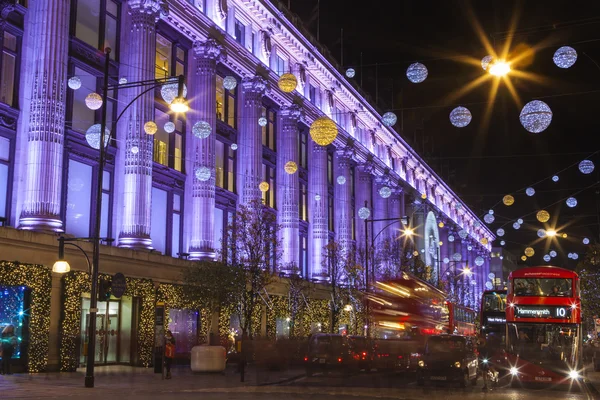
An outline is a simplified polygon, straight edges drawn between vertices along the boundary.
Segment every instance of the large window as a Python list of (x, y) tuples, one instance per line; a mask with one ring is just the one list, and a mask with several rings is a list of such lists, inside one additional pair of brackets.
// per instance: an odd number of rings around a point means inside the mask
[(168, 192), (153, 186), (152, 191), (151, 220), (151, 233), (152, 245), (154, 249), (162, 253), (176, 257), (180, 251), (181, 243), (180, 239), (181, 235), (181, 220), (182, 210), (181, 193)]
[(299, 133), (298, 138), (299, 160), (300, 167), (305, 168), (307, 168), (307, 164), (308, 142), (308, 136), (306, 130), (301, 130)]
[[(90, 126), (100, 122), (101, 118), (101, 110), (94, 111), (88, 108), (85, 103), (85, 99), (91, 92), (100, 92), (98, 85), (99, 83), (97, 76), (88, 71), (78, 67), (73, 67), (73, 75), (79, 77), (81, 81), (81, 89), (68, 92), (72, 95), (71, 112), (71, 129), (84, 134), (88, 130)], [(107, 128), (113, 130), (112, 122), (116, 117), (116, 105), (115, 92), (111, 90), (109, 93), (107, 105)], [(111, 138), (116, 138), (115, 132), (112, 132)]]
[(187, 51), (183, 47), (160, 34), (156, 34), (155, 75), (156, 79), (166, 78), (172, 76), (186, 75), (186, 67)]
[(328, 230), (332, 232), (334, 231), (334, 199), (332, 195), (328, 196)]
[(18, 47), (19, 45), (17, 36), (13, 35), (7, 31), (3, 31), (2, 50), (2, 57), (0, 66), (1, 74), (0, 101), (11, 106), (15, 106), (15, 82), (17, 82), (16, 68), (17, 64)]
[[(155, 119), (158, 129), (154, 136), (154, 147), (153, 160), (158, 163), (174, 169), (178, 171), (182, 171), (183, 132), (183, 124), (182, 120), (174, 116), (164, 112), (160, 108), (155, 108)], [(171, 128), (175, 130), (170, 133), (166, 131), (165, 126), (168, 123), (172, 123)]]
[(4, 137), (0, 136), (0, 217), (4, 218), (8, 217), (8, 213), (7, 206), (9, 202), (9, 178), (10, 156), (10, 145), (11, 143), (9, 139)]
[(300, 219), (304, 221), (308, 221), (308, 192), (306, 183), (301, 182), (299, 185), (299, 215)]
[(217, 140), (215, 145), (216, 163), (216, 180), (215, 185), (231, 192), (235, 192), (235, 151), (233, 150), (227, 145)]
[(278, 55), (277, 54), (276, 59), (275, 72), (280, 76), (284, 74), (286, 71), (285, 59), (284, 59)]
[(262, 142), (263, 146), (267, 147), (275, 151), (276, 149), (276, 145), (275, 141), (276, 135), (276, 123), (275, 125), (276, 114), (273, 110), (262, 106), (262, 116), (265, 116), (267, 118), (267, 122), (266, 126), (262, 127)]
[(309, 100), (313, 105), (317, 105), (317, 91), (316, 87), (310, 84), (309, 85)]
[(245, 45), (245, 31), (246, 27), (240, 21), (236, 19), (235, 22), (235, 26), (234, 30), (235, 38), (236, 41), (243, 46)]
[(541, 279), (529, 278), (515, 278), (513, 282), (515, 295), (520, 296), (555, 296), (568, 297), (572, 296), (572, 279), (558, 278)]
[(224, 237), (224, 227), (226, 227), (226, 222), (224, 219), (227, 214), (223, 209), (217, 208), (215, 206), (214, 213), (214, 247), (216, 252), (219, 253), (222, 249)]
[(176, 341), (176, 354), (179, 354), (183, 357), (187, 358), (191, 352), (192, 348), (198, 344), (198, 337), (199, 313), (197, 310), (181, 309), (169, 309), (169, 323), (168, 327), (171, 331)]
[(8, 324), (14, 327), (15, 340), (14, 344), (15, 348), (13, 353), (12, 358), (21, 358), (23, 355), (21, 346), (23, 338), (23, 334), (27, 332), (30, 297), (31, 292), (23, 286), (4, 286), (0, 285), (0, 333)]
[(269, 189), (262, 193), (262, 197), (264, 204), (272, 208), (276, 208), (276, 183), (275, 178), (276, 174), (275, 169), (264, 164), (262, 165), (263, 175), (263, 181), (269, 183)]
[(67, 198), (65, 228), (66, 233), (79, 237), (89, 237), (90, 233), (91, 210), (92, 204), (92, 183), (93, 167), (89, 165), (70, 159), (68, 165)]
[(306, 234), (300, 232), (300, 254), (299, 263), (300, 263), (299, 267), (304, 278), (308, 278), (308, 238)]
[(228, 90), (224, 88), (223, 83), (224, 78), (218, 75), (216, 76), (216, 111), (218, 119), (226, 123), (233, 128), (236, 128), (236, 93), (237, 87), (232, 90)]
[(328, 152), (327, 159), (327, 167), (328, 185), (332, 186), (334, 183), (334, 178), (333, 173), (334, 175), (333, 160), (333, 154)]
[(172, 225), (171, 240), (171, 257), (178, 257), (181, 249), (181, 245), (180, 241), (182, 225), (181, 226), (182, 212), (182, 200), (181, 195), (174, 193), (172, 197), (173, 197)]
[(118, 59), (118, 48), (120, 7), (119, 2), (112, 0), (76, 0), (75, 5), (76, 12), (75, 35), (80, 40), (97, 49), (103, 50), (106, 46), (112, 49), (110, 57), (114, 59)]

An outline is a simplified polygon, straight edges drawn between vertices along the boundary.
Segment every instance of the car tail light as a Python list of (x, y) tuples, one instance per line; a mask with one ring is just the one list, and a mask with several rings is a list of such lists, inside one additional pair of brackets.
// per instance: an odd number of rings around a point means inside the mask
[(402, 355), (398, 355), (397, 359), (398, 358), (399, 359), (403, 359), (403, 356)]
[(342, 358), (338, 358), (338, 362), (342, 362)]
[(304, 357), (304, 361), (308, 361), (308, 357)]
[(363, 352), (362, 355), (365, 356), (368, 354), (365, 352)]

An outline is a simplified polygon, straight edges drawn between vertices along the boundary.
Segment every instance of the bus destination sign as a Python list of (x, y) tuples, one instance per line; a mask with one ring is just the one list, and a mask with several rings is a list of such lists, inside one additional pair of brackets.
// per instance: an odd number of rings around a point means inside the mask
[(506, 322), (506, 318), (502, 316), (487, 316), (487, 324), (505, 324)]
[(571, 318), (571, 307), (565, 306), (531, 306), (525, 305), (519, 306), (515, 305), (514, 307), (515, 317), (520, 318), (537, 318), (560, 319)]

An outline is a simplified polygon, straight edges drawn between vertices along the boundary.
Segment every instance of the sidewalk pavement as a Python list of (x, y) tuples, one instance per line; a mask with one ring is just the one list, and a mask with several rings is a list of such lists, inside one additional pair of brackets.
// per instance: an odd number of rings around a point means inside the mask
[[(244, 382), (240, 382), (240, 374), (236, 372), (236, 365), (228, 366), (223, 373), (193, 373), (188, 366), (173, 366), (172, 371), (172, 380), (165, 380), (151, 368), (142, 368), (114, 365), (116, 366), (99, 366), (95, 368), (95, 388), (105, 394), (112, 393), (116, 396), (127, 398), (127, 395), (147, 393), (189, 391), (212, 388), (238, 388), (279, 384), (304, 376), (304, 369), (292, 368), (280, 371), (270, 371), (251, 365), (246, 367)], [(70, 397), (80, 398), (90, 394), (91, 389), (84, 386), (85, 369), (80, 369), (76, 372), (64, 373), (15, 374), (10, 376), (0, 375), (0, 397), (5, 398)]]

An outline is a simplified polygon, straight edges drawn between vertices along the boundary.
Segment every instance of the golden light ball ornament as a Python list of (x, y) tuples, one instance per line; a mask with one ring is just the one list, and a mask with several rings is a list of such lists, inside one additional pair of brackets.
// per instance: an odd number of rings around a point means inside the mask
[(264, 181), (259, 184), (259, 188), (261, 192), (267, 192), (269, 189), (269, 183), (268, 183)]
[(489, 242), (487, 238), (486, 237), (482, 237), (480, 240), (480, 243), (483, 245), (487, 245)]
[(567, 238), (568, 235), (566, 233), (562, 233), (562, 238)]
[(284, 165), (284, 169), (286, 173), (291, 175), (295, 173), (296, 173), (297, 169), (298, 169), (297, 164), (293, 161), (289, 161)]
[(532, 257), (535, 253), (534, 249), (531, 247), (527, 247), (524, 251), (525, 255), (528, 257)]
[(511, 195), (505, 195), (503, 198), (503, 204), (507, 206), (510, 206), (514, 204), (515, 200), (513, 196)]
[(158, 128), (157, 124), (156, 123), (152, 121), (149, 121), (144, 124), (144, 129), (145, 133), (149, 135), (153, 135), (157, 132)]
[(419, 252), (415, 250), (413, 253), (413, 257), (414, 255), (415, 257), (419, 255)]
[(421, 196), (422, 199), (427, 199), (427, 194), (426, 193), (422, 193)]
[(278, 86), (282, 91), (286, 93), (290, 93), (294, 91), (296, 89), (297, 85), (297, 79), (293, 74), (289, 73), (283, 73), (285, 74), (281, 75), (278, 81)]
[(321, 146), (327, 146), (334, 142), (338, 134), (338, 130), (336, 125), (334, 121), (327, 117), (323, 116), (316, 119), (311, 125), (309, 130), (311, 137), (315, 143)]
[(521, 260), (524, 261), (528, 260), (527, 259), (527, 256), (523, 255), (522, 257), (521, 255)]
[(545, 210), (541, 210), (537, 212), (536, 217), (538, 221), (543, 223), (547, 222), (550, 218), (550, 214)]
[(445, 226), (443, 222), (439, 222), (438, 227), (440, 228), (444, 228), (444, 226)]

